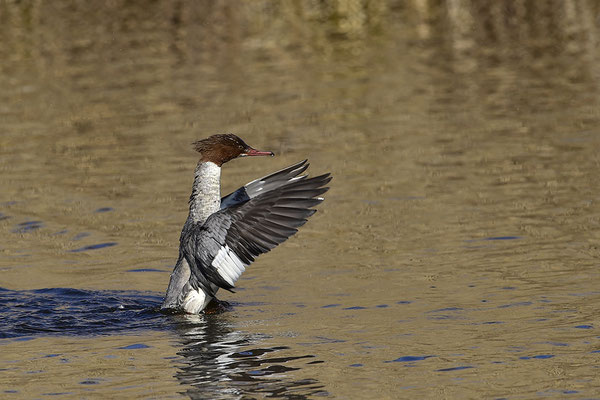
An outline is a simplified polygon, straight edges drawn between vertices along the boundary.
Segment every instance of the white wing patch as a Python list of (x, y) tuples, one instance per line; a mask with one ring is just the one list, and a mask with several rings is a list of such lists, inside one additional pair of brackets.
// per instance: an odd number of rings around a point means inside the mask
[(211, 264), (218, 272), (223, 279), (233, 287), (238, 279), (245, 270), (245, 265), (235, 253), (235, 252), (226, 245), (221, 247)]

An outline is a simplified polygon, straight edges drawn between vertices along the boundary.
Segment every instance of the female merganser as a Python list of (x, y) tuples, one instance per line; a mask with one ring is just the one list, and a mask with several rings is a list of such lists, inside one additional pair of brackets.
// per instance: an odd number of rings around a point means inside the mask
[(188, 216), (180, 237), (179, 257), (170, 278), (162, 309), (187, 312), (193, 314), (201, 312), (214, 297), (219, 287), (231, 291), (239, 277), (258, 255), (269, 251), (297, 232), (297, 228), (304, 224), (316, 210), (312, 208), (324, 200), (320, 195), (330, 189), (324, 186), (332, 179), (329, 173), (311, 178), (301, 174), (310, 166), (305, 160), (247, 184), (221, 199), (220, 194), (220, 167), (226, 162), (241, 156), (273, 156), (273, 152), (259, 151), (247, 145), (242, 139), (232, 134), (218, 134), (194, 143), (195, 148), (201, 156), (196, 168)]

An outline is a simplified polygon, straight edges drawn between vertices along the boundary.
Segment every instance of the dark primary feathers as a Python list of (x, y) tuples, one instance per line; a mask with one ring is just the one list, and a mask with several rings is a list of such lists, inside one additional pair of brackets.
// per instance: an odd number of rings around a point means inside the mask
[(303, 225), (316, 210), (312, 208), (324, 200), (319, 196), (329, 189), (326, 185), (332, 178), (327, 174), (311, 178), (299, 175), (309, 167), (306, 160), (263, 178), (253, 181), (222, 199), (221, 210), (210, 216), (202, 226), (198, 226), (188, 232), (182, 243), (185, 257), (190, 265), (192, 273), (191, 284), (214, 296), (212, 284), (230, 291), (245, 268), (259, 255), (269, 251), (297, 232), (297, 228)]

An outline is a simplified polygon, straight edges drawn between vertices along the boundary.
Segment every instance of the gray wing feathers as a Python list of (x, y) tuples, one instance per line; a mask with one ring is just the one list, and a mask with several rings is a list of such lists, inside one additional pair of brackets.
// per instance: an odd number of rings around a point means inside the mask
[(231, 216), (225, 214), (219, 215), (219, 218), (212, 218), (220, 213), (213, 214), (202, 226), (196, 227), (188, 239), (186, 244), (183, 249), (185, 257), (189, 264), (192, 275), (190, 281), (195, 289), (202, 288), (205, 292), (214, 297), (215, 293), (214, 285), (230, 290), (233, 288), (233, 284), (231, 284), (220, 274), (218, 269), (212, 266), (214, 260), (224, 246), (224, 239), (227, 234), (227, 229), (231, 226), (232, 220)]
[(306, 176), (300, 177), (298, 176), (302, 173), (309, 167), (308, 160), (303, 160), (303, 161), (269, 175), (263, 178), (255, 180), (245, 185), (246, 191), (249, 197), (252, 198), (264, 192), (270, 191), (287, 183), (296, 179), (306, 178)]
[[(261, 179), (251, 182), (244, 187), (253, 195), (246, 200), (229, 206), (210, 216), (202, 226), (195, 229), (185, 252), (196, 285), (201, 286), (211, 293), (210, 284), (229, 290), (233, 288), (236, 281), (247, 266), (259, 255), (269, 251), (296, 233), (298, 228), (317, 210), (311, 209), (324, 200), (319, 196), (328, 190), (327, 184), (332, 179), (330, 174), (309, 178), (300, 175), (308, 166), (305, 160)], [(224, 198), (235, 195), (239, 190)]]
[(276, 172), (256, 180), (252, 181), (221, 199), (221, 210), (242, 203), (251, 199), (262, 193), (272, 190), (296, 179), (303, 178), (298, 176), (307, 169), (309, 165), (307, 162), (309, 160), (304, 160), (295, 164)]

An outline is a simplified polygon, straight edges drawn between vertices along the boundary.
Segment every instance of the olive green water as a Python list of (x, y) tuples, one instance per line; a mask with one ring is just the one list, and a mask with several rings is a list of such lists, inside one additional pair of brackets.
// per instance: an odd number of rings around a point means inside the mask
[[(17, 300), (2, 310), (5, 338), (0, 340), (0, 398), (383, 398), (600, 398), (600, 275), (600, 120), (599, 7), (591, 1), (540, 2), (532, 1), (365, 2), (339, 0), (331, 3), (297, 2), (0, 2), (0, 287)], [(294, 238), (257, 260), (239, 281), (237, 294), (220, 293), (230, 305), (209, 315), (186, 317), (154, 315), (176, 257), (197, 157), (189, 143), (217, 132), (235, 132), (256, 148), (274, 151), (278, 157), (234, 160), (223, 169), (223, 194), (253, 179), (308, 157), (312, 175), (331, 171), (335, 177), (320, 209)], [(81, 289), (102, 304), (104, 294), (134, 301), (153, 315), (141, 319), (97, 316), (101, 328), (78, 332), (49, 320), (48, 313), (62, 320), (70, 313), (68, 290), (47, 292), (57, 304), (51, 313), (31, 307), (31, 319), (48, 328), (18, 333), (14, 316), (21, 303), (49, 288)], [(84, 305), (77, 309), (78, 317), (99, 312)]]

